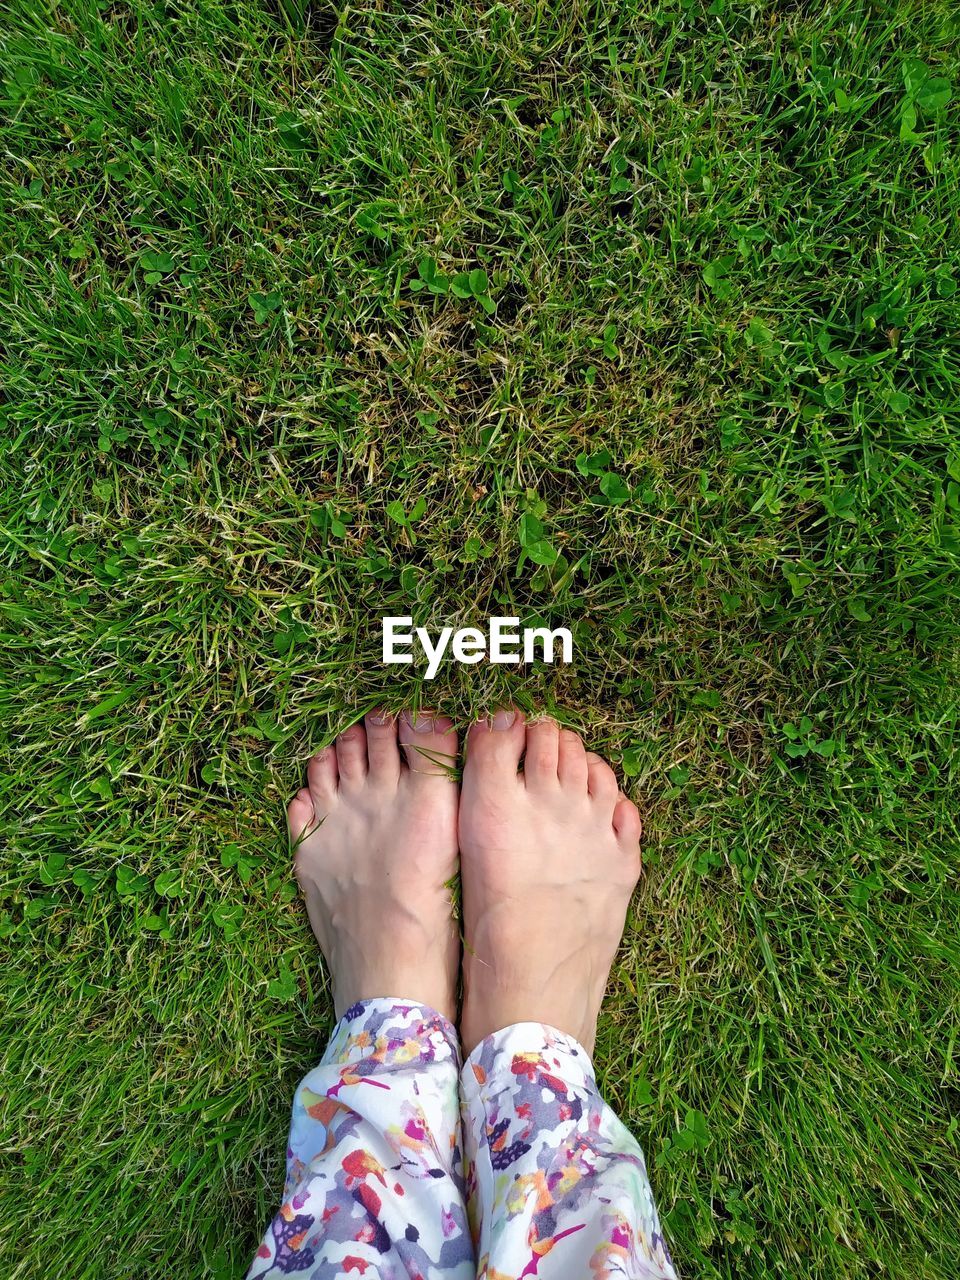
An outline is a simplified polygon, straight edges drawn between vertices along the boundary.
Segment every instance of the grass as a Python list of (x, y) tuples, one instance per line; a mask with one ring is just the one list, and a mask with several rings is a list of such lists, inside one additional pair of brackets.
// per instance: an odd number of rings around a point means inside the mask
[[(9, 0), (2, 6), (2, 543), (3, 905), (1, 1262), (7, 1278), (238, 1277), (279, 1194), (290, 1093), (332, 1023), (327, 984), (290, 882), (281, 815), (310, 751), (373, 704), (441, 704), (461, 721), (503, 699), (553, 708), (619, 765), (647, 817), (647, 864), (599, 1034), (603, 1086), (644, 1143), (669, 1237), (686, 1277), (946, 1280), (960, 1273), (957, 719), (960, 682), (960, 180), (957, 16), (950, 5), (830, 0), (818, 6), (663, 0), (316, 4), (217, 0)], [(421, 625), (467, 625), (506, 612), (575, 629), (575, 663), (523, 670), (445, 665), (438, 680), (380, 663), (380, 617), (411, 611)]]

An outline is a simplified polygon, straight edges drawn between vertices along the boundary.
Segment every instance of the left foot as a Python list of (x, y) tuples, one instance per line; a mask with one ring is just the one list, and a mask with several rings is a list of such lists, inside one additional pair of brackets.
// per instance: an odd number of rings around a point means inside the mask
[(449, 884), (458, 870), (457, 819), (458, 789), (452, 775), (458, 742), (449, 719), (421, 712), (413, 724), (405, 712), (398, 721), (375, 712), (349, 728), (308, 763), (307, 784), (288, 806), (289, 831), (296, 850), (294, 865), (311, 924), (332, 975), (336, 1017), (361, 999), (393, 996), (432, 1007), (452, 1021), (455, 1017), (460, 938), (453, 914)]

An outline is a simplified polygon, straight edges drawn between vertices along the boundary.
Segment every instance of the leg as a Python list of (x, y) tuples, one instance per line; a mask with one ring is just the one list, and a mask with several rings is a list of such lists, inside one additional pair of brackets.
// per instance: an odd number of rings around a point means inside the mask
[(294, 1102), (283, 1205), (267, 1231), (249, 1272), (249, 1280), (301, 1273), (320, 1280), (354, 1274), (391, 1280), (417, 1275), (426, 1280), (474, 1280), (475, 1264), (464, 1204), (458, 1099), (459, 1045), (454, 1026), (459, 945), (448, 886), (457, 869), (457, 787), (450, 777), (457, 746), (449, 721), (422, 717), (417, 723), (370, 716), (309, 762), (307, 787), (294, 799), (287, 814), (296, 851), (295, 867), (313, 927), (332, 974), (337, 1025), (321, 1062), (300, 1084)]
[(460, 1078), (471, 1219), (478, 1248), (480, 1278), (628, 1277), (632, 1280), (671, 1280), (675, 1275), (662, 1235), (640, 1147), (599, 1096), (591, 1060), (600, 1005), (639, 871), (640, 820), (635, 807), (619, 794), (614, 773), (599, 757), (586, 753), (578, 736), (549, 722), (525, 725), (518, 713), (499, 712), (492, 725), (474, 725), (468, 745), (459, 817), (464, 923), (462, 1038), (469, 1058)]

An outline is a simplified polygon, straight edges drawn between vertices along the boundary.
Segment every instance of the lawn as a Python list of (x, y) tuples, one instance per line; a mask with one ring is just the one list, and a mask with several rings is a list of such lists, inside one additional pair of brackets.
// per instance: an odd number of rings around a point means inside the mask
[[(292, 1087), (319, 1054), (332, 1021), (328, 984), (291, 881), (282, 813), (310, 751), (375, 703), (441, 705), (461, 722), (505, 699), (552, 709), (613, 761), (646, 815), (646, 867), (601, 1023), (598, 1056), (604, 1089), (642, 1141), (680, 1271), (699, 1280), (953, 1280), (960, 1272), (960, 925), (957, 742), (960, 672), (960, 22), (952, 5), (829, 0), (819, 5), (641, 0), (301, 4), (300, 0), (7, 0), (2, 17), (0, 616), (3, 745), (0, 1270), (8, 1280), (227, 1280), (240, 1276), (279, 1194)], [(380, 618), (411, 613), (420, 625), (483, 626), (492, 613), (573, 629), (574, 662), (530, 667), (383, 667)]]

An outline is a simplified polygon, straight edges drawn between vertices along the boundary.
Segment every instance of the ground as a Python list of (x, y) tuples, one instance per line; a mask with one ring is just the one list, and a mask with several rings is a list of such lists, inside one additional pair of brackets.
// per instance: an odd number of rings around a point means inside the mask
[[(503, 700), (552, 709), (613, 761), (646, 816), (646, 864), (599, 1034), (603, 1088), (644, 1144), (669, 1238), (686, 1277), (944, 1280), (960, 1273), (956, 723), (960, 674), (960, 191), (957, 16), (951, 5), (829, 0), (822, 5), (636, 0), (315, 4), (291, 0), (12, 0), (2, 47), (2, 546), (3, 904), (0, 1259), (9, 1278), (238, 1277), (278, 1197), (293, 1083), (318, 1055), (331, 1022), (330, 991), (292, 884), (282, 813), (310, 751), (375, 703), (443, 706), (459, 723)], [(575, 630), (575, 662), (529, 670), (445, 665), (437, 679), (380, 663), (380, 617), (407, 613), (431, 628), (511, 613)]]

